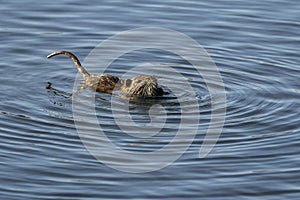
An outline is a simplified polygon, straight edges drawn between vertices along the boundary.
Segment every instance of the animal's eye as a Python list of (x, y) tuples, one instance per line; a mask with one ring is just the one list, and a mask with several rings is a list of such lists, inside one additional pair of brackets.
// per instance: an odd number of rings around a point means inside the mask
[(131, 79), (126, 79), (126, 86), (129, 87), (131, 85), (132, 81)]

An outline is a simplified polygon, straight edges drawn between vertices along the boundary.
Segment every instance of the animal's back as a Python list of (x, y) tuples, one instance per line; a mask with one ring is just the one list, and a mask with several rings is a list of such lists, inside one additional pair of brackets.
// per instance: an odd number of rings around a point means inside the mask
[(98, 92), (110, 93), (110, 95), (115, 88), (115, 87), (119, 87), (116, 85), (120, 84), (120, 79), (116, 76), (114, 76), (110, 74), (104, 74), (100, 75), (92, 75), (85, 79), (85, 85), (93, 89)]

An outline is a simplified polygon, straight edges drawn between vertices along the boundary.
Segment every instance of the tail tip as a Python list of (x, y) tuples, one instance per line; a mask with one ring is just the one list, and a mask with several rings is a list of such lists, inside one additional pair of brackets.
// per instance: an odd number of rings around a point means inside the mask
[(67, 52), (65, 51), (56, 51), (58, 52), (53, 52), (47, 55), (46, 58), (48, 59), (54, 56), (59, 54), (63, 54)]
[(47, 59), (51, 58), (53, 55), (53, 53), (52, 53), (48, 55), (47, 54), (46, 59)]

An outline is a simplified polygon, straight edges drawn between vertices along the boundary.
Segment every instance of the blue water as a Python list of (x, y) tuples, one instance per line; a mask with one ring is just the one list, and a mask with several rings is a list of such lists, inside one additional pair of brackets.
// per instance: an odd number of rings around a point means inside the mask
[[(0, 181), (0, 199), (203, 199), (300, 199), (300, 161), (299, 157), (300, 111), (299, 53), (300, 35), (300, 3), (296, 1), (263, 0), (259, 2), (238, 0), (188, 1), (97, 1), (87, 2), (82, 0), (72, 1), (67, 0), (43, 2), (25, 1), (2, 1), (0, 9), (0, 66)], [(199, 107), (201, 112), (200, 129), (192, 144), (180, 158), (165, 168), (147, 173), (127, 173), (116, 170), (95, 159), (87, 150), (80, 138), (74, 123), (71, 99), (67, 96), (72, 93), (77, 72), (72, 62), (64, 56), (46, 60), (46, 55), (56, 50), (68, 50), (74, 53), (83, 61), (99, 43), (120, 32), (136, 28), (149, 26), (167, 28), (183, 33), (197, 41), (208, 51), (220, 71), (226, 90), (226, 122), (217, 144), (207, 157), (200, 159), (198, 155), (211, 117), (210, 97), (204, 82), (198, 79), (188, 63), (173, 55), (159, 51), (138, 51), (124, 56), (112, 64), (109, 72), (120, 76), (132, 67), (153, 62), (162, 64), (169, 63), (189, 81), (199, 96)], [(126, 136), (118, 127), (114, 120), (110, 106), (111, 96), (106, 94), (96, 94), (96, 110), (98, 119), (114, 144), (131, 151), (148, 152), (162, 147), (175, 137), (180, 109), (177, 101), (170, 95), (158, 101), (170, 114), (162, 135), (156, 135), (151, 138), (142, 139)], [(130, 104), (132, 117), (143, 124), (148, 124), (147, 113), (153, 102), (144, 100)], [(160, 75), (162, 80), (177, 79), (165, 73)], [(107, 160), (115, 160), (119, 155), (111, 153)], [(46, 90), (47, 82), (51, 82), (55, 89)], [(117, 97), (117, 103), (122, 104), (125, 100)], [(189, 91), (183, 91), (182, 96), (189, 96)]]

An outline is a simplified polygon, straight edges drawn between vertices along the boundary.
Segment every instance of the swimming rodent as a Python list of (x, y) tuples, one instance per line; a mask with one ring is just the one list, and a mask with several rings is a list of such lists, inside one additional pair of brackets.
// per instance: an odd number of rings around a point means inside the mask
[(54, 52), (48, 55), (47, 58), (50, 58), (57, 55), (62, 54), (69, 56), (73, 61), (75, 65), (78, 70), (82, 75), (84, 79), (84, 85), (95, 91), (100, 92), (107, 93), (111, 94), (113, 90), (119, 90), (125, 94), (129, 96), (146, 97), (154, 97), (163, 95), (163, 90), (158, 84), (156, 77), (152, 76), (137, 76), (133, 78), (129, 79), (122, 79), (116, 76), (109, 74), (105, 74), (93, 75), (89, 74), (86, 70), (81, 64), (79, 60), (73, 53), (66, 51), (57, 51), (59, 52)]

